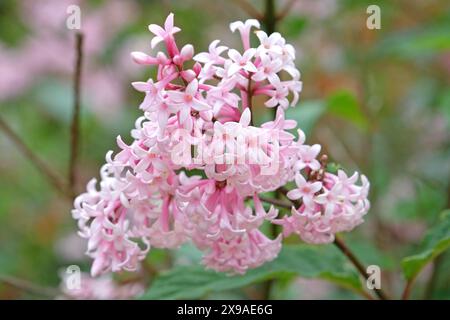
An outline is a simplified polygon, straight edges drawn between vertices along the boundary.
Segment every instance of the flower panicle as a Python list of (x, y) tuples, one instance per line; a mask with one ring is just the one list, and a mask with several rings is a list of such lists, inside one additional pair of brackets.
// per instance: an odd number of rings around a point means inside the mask
[[(78, 222), (80, 236), (87, 239), (87, 253), (93, 260), (91, 276), (123, 270), (136, 271), (151, 247), (172, 249), (190, 240), (204, 253), (203, 262), (207, 267), (221, 272), (242, 273), (274, 259), (281, 249), (283, 237), (293, 233), (309, 243), (324, 243), (332, 241), (335, 233), (350, 230), (361, 223), (370, 206), (367, 197), (370, 182), (361, 174), (362, 184), (357, 186), (358, 174), (348, 177), (342, 170), (335, 174), (324, 172), (323, 164), (318, 157), (321, 149), (320, 145), (306, 145), (303, 130), (297, 129), (297, 138), (290, 131), (298, 126), (296, 121), (285, 118), (285, 110), (297, 104), (302, 87), (299, 70), (294, 66), (295, 50), (278, 32), (268, 35), (259, 29), (259, 21), (233, 22), (230, 26), (232, 32), (238, 31), (242, 39), (243, 50), (229, 48), (214, 39), (206, 52), (194, 53), (194, 46), (187, 44), (179, 49), (174, 36), (181, 30), (174, 25), (174, 16), (170, 13), (163, 27), (151, 24), (148, 29), (155, 35), (151, 41), (152, 49), (164, 43), (165, 52), (159, 51), (154, 57), (142, 52), (132, 52), (132, 59), (139, 64), (157, 67), (157, 77), (144, 82), (132, 82), (133, 87), (146, 95), (139, 107), (143, 113), (136, 121), (135, 127), (131, 132), (132, 141), (129, 145), (117, 137), (118, 153), (108, 152), (105, 163), (100, 171), (100, 181), (93, 179), (87, 184), (87, 191), (76, 198), (72, 215)], [(294, 179), (297, 187), (286, 195), (300, 205), (292, 207), (292, 214), (279, 219), (277, 208), (264, 208), (258, 194), (276, 191)], [(266, 108), (276, 108), (276, 118), (259, 126), (254, 125), (252, 117), (253, 96), (264, 96)], [(272, 239), (260, 230), (265, 221), (283, 226), (283, 233)], [(255, 48), (250, 47), (251, 28), (258, 29), (254, 34), (259, 42)], [(202, 175), (191, 175), (192, 170), (196, 170)]]

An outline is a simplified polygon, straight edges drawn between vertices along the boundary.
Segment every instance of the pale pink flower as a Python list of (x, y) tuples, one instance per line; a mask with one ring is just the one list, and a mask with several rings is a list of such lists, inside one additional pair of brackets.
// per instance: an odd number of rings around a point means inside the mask
[(213, 111), (216, 116), (219, 113), (225, 105), (230, 106), (228, 107), (238, 108), (238, 104), (240, 100), (241, 100), (239, 96), (232, 92), (235, 85), (235, 83), (231, 81), (224, 81), (220, 86), (214, 87), (207, 92), (207, 100), (213, 107)]
[(279, 45), (282, 39), (282, 35), (277, 32), (272, 33), (269, 37), (264, 31), (257, 31), (256, 34), (261, 43), (259, 47), (257, 49), (259, 55), (261, 56), (267, 54), (272, 54), (281, 55), (283, 51), (281, 46)]
[(288, 192), (287, 195), (289, 199), (296, 200), (301, 199), (307, 207), (313, 207), (314, 203), (313, 199), (315, 195), (322, 187), (322, 182), (308, 182), (302, 175), (298, 173), (295, 177), (295, 181), (297, 186), (298, 187)]
[(243, 44), (244, 50), (246, 50), (250, 48), (250, 31), (252, 27), (259, 28), (260, 28), (260, 24), (257, 20), (253, 19), (249, 19), (244, 22), (238, 21), (237, 21), (230, 24), (230, 30), (234, 33), (237, 29), (240, 33)]
[(213, 40), (209, 46), (209, 52), (203, 52), (196, 55), (195, 55), (193, 59), (197, 61), (208, 65), (209, 64), (223, 64), (224, 62), (224, 58), (220, 56), (224, 51), (228, 49), (226, 46), (218, 46), (220, 40)]
[(289, 106), (289, 101), (287, 97), (289, 93), (289, 89), (281, 84), (280, 82), (273, 79), (275, 90), (271, 90), (270, 94), (271, 98), (265, 102), (266, 106), (271, 108), (279, 106), (284, 109), (287, 109)]
[(145, 111), (149, 109), (156, 102), (162, 100), (160, 89), (157, 84), (153, 83), (153, 79), (150, 79), (146, 82), (133, 82), (132, 84), (134, 88), (138, 91), (146, 93), (144, 101), (140, 104), (139, 108)]
[(192, 109), (199, 111), (204, 111), (212, 108), (200, 98), (200, 94), (198, 91), (198, 82), (196, 79), (189, 83), (184, 92), (178, 91), (168, 91), (167, 94), (173, 103), (173, 105), (180, 108), (180, 121), (183, 122), (188, 118)]
[(320, 153), (321, 147), (320, 145), (316, 144), (312, 146), (310, 146), (304, 145), (299, 148), (299, 159), (295, 165), (297, 170), (301, 170), (305, 168), (308, 168), (312, 170), (317, 170), (320, 168), (320, 164), (318, 160), (317, 159), (318, 154)]
[(240, 70), (244, 70), (248, 72), (257, 72), (257, 68), (255, 66), (251, 61), (256, 51), (252, 48), (245, 51), (242, 56), (236, 49), (231, 49), (228, 51), (228, 55), (233, 62), (228, 66), (227, 76), (231, 76), (240, 71)]
[(261, 81), (266, 79), (272, 84), (281, 84), (277, 73), (281, 71), (282, 67), (282, 61), (278, 59), (271, 59), (268, 55), (264, 54), (259, 57), (261, 62), (257, 72), (251, 78), (256, 81)]
[(164, 28), (161, 27), (155, 24), (150, 24), (148, 28), (156, 36), (152, 39), (151, 43), (151, 47), (153, 48), (159, 43), (163, 41), (167, 41), (168, 39), (173, 37), (173, 35), (182, 30), (179, 28), (174, 26), (174, 17), (173, 13), (170, 13), (166, 19), (164, 24)]

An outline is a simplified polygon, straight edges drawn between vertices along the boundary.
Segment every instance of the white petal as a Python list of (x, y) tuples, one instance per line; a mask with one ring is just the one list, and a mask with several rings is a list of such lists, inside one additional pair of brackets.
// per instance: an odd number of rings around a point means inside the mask
[(246, 108), (243, 112), (240, 119), (239, 123), (243, 126), (245, 127), (249, 125), (251, 121), (251, 112), (249, 108)]

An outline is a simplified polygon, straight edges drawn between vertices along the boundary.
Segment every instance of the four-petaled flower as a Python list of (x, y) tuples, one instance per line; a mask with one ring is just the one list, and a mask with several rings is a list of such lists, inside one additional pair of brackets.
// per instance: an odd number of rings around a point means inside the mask
[(236, 49), (231, 49), (228, 51), (228, 55), (232, 61), (231, 65), (229, 65), (227, 73), (228, 76), (231, 76), (241, 70), (244, 70), (248, 72), (253, 72), (251, 73), (257, 72), (257, 68), (255, 66), (251, 61), (251, 60), (256, 52), (254, 48), (247, 49), (242, 56)]
[(320, 168), (320, 163), (317, 159), (318, 154), (320, 153), (321, 147), (320, 145), (316, 144), (312, 146), (309, 146), (305, 145), (300, 147), (299, 152), (299, 157), (300, 159), (296, 162), (295, 167), (296, 170), (301, 170), (305, 168), (308, 168), (312, 170), (319, 170)]
[(159, 26), (155, 24), (150, 24), (148, 28), (156, 36), (152, 39), (151, 43), (151, 47), (153, 48), (159, 43), (166, 40), (167, 38), (172, 37), (173, 37), (173, 35), (182, 30), (179, 28), (174, 26), (174, 17), (173, 13), (170, 13), (166, 19), (164, 25), (164, 29)]
[(168, 91), (167, 94), (173, 103), (174, 106), (179, 108), (180, 116), (180, 121), (183, 122), (188, 118), (192, 110), (193, 109), (199, 112), (204, 111), (212, 109), (208, 104), (203, 101), (199, 99), (201, 94), (198, 91), (198, 81), (195, 79), (189, 83), (184, 91)]
[(322, 187), (322, 183), (318, 181), (314, 182), (310, 182), (305, 179), (301, 174), (296, 174), (295, 180), (297, 187), (287, 193), (287, 197), (292, 200), (302, 199), (302, 200), (306, 207), (310, 208), (314, 208), (314, 199), (315, 195)]

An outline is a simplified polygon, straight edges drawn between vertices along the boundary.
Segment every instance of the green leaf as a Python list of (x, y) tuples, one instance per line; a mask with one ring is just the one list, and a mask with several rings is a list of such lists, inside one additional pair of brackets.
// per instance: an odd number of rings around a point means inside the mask
[(450, 48), (450, 38), (448, 32), (450, 26), (448, 22), (442, 24), (433, 26), (423, 29), (418, 28), (414, 30), (410, 30), (406, 32), (397, 32), (385, 38), (379, 45), (374, 52), (374, 55), (391, 55), (408, 59), (414, 59), (425, 56), (433, 56), (440, 53), (445, 52)]
[(344, 169), (340, 164), (333, 162), (331, 162), (327, 164), (327, 166), (326, 171), (331, 173), (336, 174), (338, 170)]
[(324, 114), (326, 110), (326, 106), (324, 102), (319, 100), (301, 101), (295, 108), (288, 108), (286, 111), (286, 118), (296, 120), (298, 123), (298, 127), (302, 129), (305, 133), (307, 137), (308, 136), (319, 119)]
[(366, 116), (362, 112), (359, 104), (355, 96), (350, 92), (343, 90), (336, 92), (327, 98), (327, 107), (329, 112), (353, 123), (361, 129), (365, 131), (368, 127), (368, 122)]
[(430, 230), (424, 238), (419, 251), (417, 254), (404, 258), (402, 262), (402, 266), (404, 274), (407, 280), (410, 280), (416, 277), (425, 266), (443, 252), (450, 246), (450, 210), (445, 210), (441, 215), (441, 219), (435, 227)]
[(157, 277), (150, 288), (141, 298), (146, 299), (191, 299), (200, 298), (212, 292), (235, 289), (274, 278), (283, 279), (294, 276), (301, 276), (307, 278), (318, 278), (325, 279), (357, 291), (361, 291), (361, 285), (358, 275), (340, 252), (333, 246), (321, 246), (293, 245), (284, 247), (277, 259), (258, 268), (249, 271), (244, 275), (228, 275), (209, 270), (205, 270), (203, 266), (180, 266), (162, 274)]

